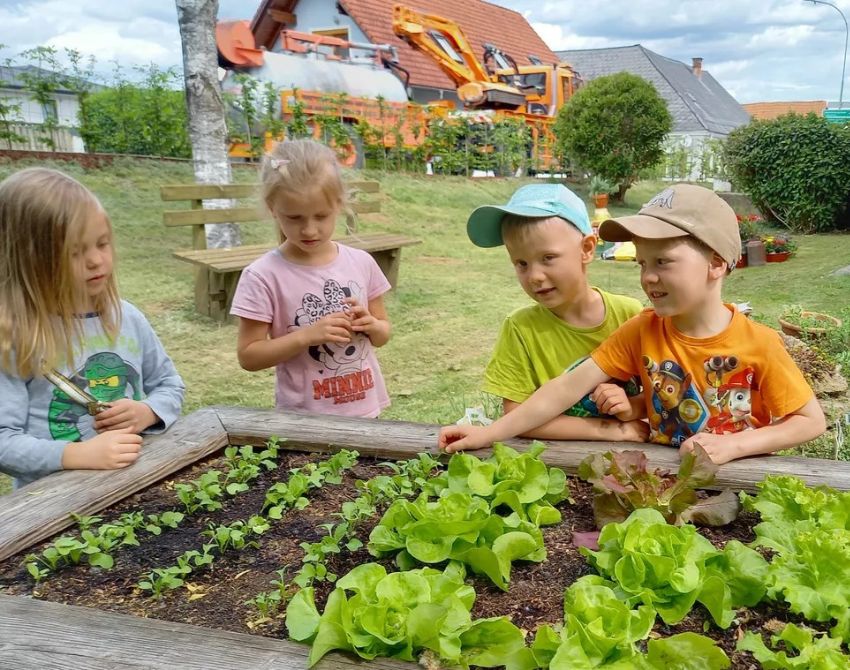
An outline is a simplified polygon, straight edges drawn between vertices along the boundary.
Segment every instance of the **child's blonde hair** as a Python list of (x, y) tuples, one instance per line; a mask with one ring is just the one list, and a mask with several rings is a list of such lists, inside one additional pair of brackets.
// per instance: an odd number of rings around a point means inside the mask
[[(75, 344), (83, 332), (77, 308), (86, 294), (74, 272), (72, 255), (91, 216), (105, 216), (111, 234), (111, 224), (96, 196), (70, 176), (52, 169), (30, 168), (15, 173), (0, 183), (0, 369), (27, 379), (64, 362), (73, 362)], [(118, 335), (120, 306), (114, 273), (108, 278), (105, 290), (97, 296), (94, 307), (108, 336), (113, 339)]]
[[(281, 194), (300, 194), (317, 190), (330, 204), (340, 207), (348, 216), (347, 195), (343, 182), (342, 175), (334, 150), (309, 138), (279, 142), (264, 159), (261, 168), (261, 195), (268, 209), (272, 212), (274, 204)], [(283, 243), (282, 230), (277, 229)]]

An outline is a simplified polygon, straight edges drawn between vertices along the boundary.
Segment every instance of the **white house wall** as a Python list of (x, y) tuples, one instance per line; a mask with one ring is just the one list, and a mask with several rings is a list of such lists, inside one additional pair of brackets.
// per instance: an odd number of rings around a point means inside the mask
[[(0, 95), (3, 99), (5, 104), (20, 104), (20, 110), (17, 114), (13, 114), (12, 118), (23, 123), (42, 124), (45, 120), (45, 115), (42, 106), (31, 98), (25, 91), (20, 90), (0, 89)], [(58, 125), (75, 128), (79, 126), (78, 118), (79, 110), (79, 101), (75, 95), (58, 93), (52, 97), (57, 103)]]

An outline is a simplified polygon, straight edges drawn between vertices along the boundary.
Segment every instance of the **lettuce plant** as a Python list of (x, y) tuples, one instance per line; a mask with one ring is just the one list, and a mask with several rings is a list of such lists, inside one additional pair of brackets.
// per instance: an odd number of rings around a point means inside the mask
[(515, 516), (507, 519), (491, 512), (490, 505), (485, 499), (458, 492), (445, 495), (431, 502), (424, 493), (414, 501), (399, 499), (392, 504), (370, 534), (368, 549), (373, 556), (380, 557), (399, 552), (396, 563), (403, 568), (413, 567), (415, 561), (428, 564), (440, 563), (452, 559), (468, 564), (476, 573), (487, 575), (500, 589), (507, 590), (512, 562), (516, 560), (541, 561), (547, 558), (542, 536), (538, 526)]
[(758, 493), (755, 497), (742, 492), (740, 497), (746, 511), (759, 511), (763, 522), (754, 527), (757, 536), (756, 545), (768, 547), (779, 553), (793, 549), (793, 538), (797, 533), (817, 529), (850, 532), (850, 492), (840, 492), (826, 486), (809, 487), (797, 477), (770, 475), (757, 485)]
[(607, 524), (599, 534), (600, 551), (579, 548), (601, 574), (616, 583), (615, 592), (630, 605), (640, 602), (653, 606), (666, 624), (675, 624), (682, 620), (697, 601), (702, 602), (718, 625), (725, 628), (731, 624), (734, 614), (732, 608), (743, 605), (754, 605), (765, 594), (759, 577), (766, 574), (767, 564), (759, 554), (738, 542), (731, 542), (723, 552), (718, 550), (691, 525), (675, 526), (667, 524), (662, 514), (655, 509), (637, 509), (624, 522)]
[(597, 575), (581, 577), (564, 592), (564, 627), (559, 633), (548, 626), (540, 626), (531, 646), (519, 651), (507, 666), (512, 670), (532, 670), (536, 668), (549, 668), (553, 670), (567, 670), (602, 667), (619, 660), (634, 658), (638, 653), (635, 643), (647, 637), (655, 621), (656, 612), (650, 605), (641, 605), (635, 610), (620, 600), (612, 588), (612, 583)]
[(623, 521), (634, 509), (649, 508), (659, 511), (669, 523), (693, 522), (705, 525), (724, 525), (736, 519), (740, 507), (736, 498), (730, 490), (700, 502), (695, 489), (712, 484), (718, 467), (713, 463), (703, 448), (698, 445), (694, 451), (682, 457), (679, 469), (675, 475), (664, 469), (649, 470), (647, 457), (643, 451), (632, 450), (591, 454), (579, 465), (578, 476), (594, 485), (593, 509), (597, 527), (601, 529), (606, 523)]
[(336, 649), (348, 651), (370, 660), (380, 656), (413, 661), (426, 649), (447, 662), (465, 667), (472, 663), (481, 667), (503, 665), (503, 659), (514, 653), (524, 645), (522, 633), (505, 618), (471, 621), (470, 612), (475, 596), (473, 589), (464, 583), (465, 573), (460, 563), (450, 563), (443, 572), (428, 568), (388, 574), (381, 564), (367, 563), (356, 567), (337, 581), (321, 616), (315, 605), (313, 588), (301, 589), (287, 607), (286, 622), (291, 638), (312, 643), (308, 666), (313, 665), (329, 652)]
[(539, 526), (560, 523), (561, 513), (553, 506), (568, 497), (566, 491), (566, 475), (561, 469), (548, 467), (538, 456), (546, 449), (542, 442), (534, 442), (527, 451), (521, 453), (501, 443), (493, 445), (493, 455), (484, 461), (468, 453), (457, 453), (450, 459), (447, 470), (442, 476), (449, 493), (462, 493), (477, 496), (488, 501), (493, 511), (504, 505), (520, 518)]
[(788, 547), (771, 561), (767, 576), (768, 596), (776, 600), (786, 601), (793, 613), (800, 614), (810, 621), (828, 622), (835, 618), (837, 622), (831, 630), (831, 636), (842, 639), (850, 645), (850, 532), (821, 529), (792, 534)]
[(850, 666), (850, 656), (842, 652), (840, 640), (824, 636), (808, 628), (789, 623), (776, 635), (771, 636), (771, 646), (775, 647), (781, 642), (787, 651), (774, 651), (766, 646), (760, 634), (747, 632), (737, 645), (736, 650), (751, 652), (764, 670), (844, 670)]

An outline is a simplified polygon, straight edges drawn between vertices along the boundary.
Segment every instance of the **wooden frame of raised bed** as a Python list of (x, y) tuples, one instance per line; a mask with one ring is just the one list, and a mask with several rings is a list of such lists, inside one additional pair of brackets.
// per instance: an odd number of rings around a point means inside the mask
[[(96, 513), (230, 444), (262, 444), (273, 435), (286, 439), (280, 447), (292, 451), (326, 452), (344, 448), (357, 449), (362, 455), (390, 459), (407, 459), (422, 451), (435, 452), (438, 426), (228, 407), (202, 409), (180, 419), (166, 434), (147, 438), (140, 460), (130, 468), (116, 471), (69, 471), (56, 473), (0, 498), (0, 562), (74, 524), (71, 512), (83, 515)], [(136, 617), (0, 594), (0, 667), (31, 669), (48, 667), (65, 668), (199, 668), (305, 668), (309, 647), (281, 640)], [(850, 490), (850, 463), (795, 457), (769, 456), (730, 462), (719, 469), (716, 486), (750, 490), (767, 474), (793, 474), (811, 485), (825, 484), (841, 490)], [(591, 452), (640, 447), (647, 455), (651, 467), (678, 468), (678, 451), (663, 446), (594, 442), (551, 442), (542, 459), (573, 474), (581, 461)], [(318, 669), (352, 668), (363, 663), (343, 654), (330, 654), (317, 665)], [(370, 665), (383, 670), (414, 668), (411, 664), (380, 658)], [(509, 443), (522, 449), (529, 441), (517, 440)]]

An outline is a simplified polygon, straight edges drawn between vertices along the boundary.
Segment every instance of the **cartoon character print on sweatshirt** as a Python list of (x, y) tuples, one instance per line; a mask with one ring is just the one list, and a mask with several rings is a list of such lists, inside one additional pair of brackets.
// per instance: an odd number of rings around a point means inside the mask
[(664, 360), (659, 363), (647, 356), (643, 356), (643, 364), (649, 378), (652, 408), (649, 418), (653, 442), (678, 447), (687, 439), (701, 430), (709, 418), (710, 412), (693, 381), (691, 374), (685, 371), (679, 363), (671, 360)]
[[(141, 401), (142, 393), (139, 373), (132, 365), (113, 352), (99, 352), (87, 358), (83, 366), (69, 378), (79, 388), (85, 390), (101, 402), (108, 403), (127, 397)], [(80, 418), (87, 415), (87, 409), (75, 403), (63, 392), (57, 388), (53, 392), (48, 411), (48, 424), (52, 438), (59, 440), (77, 441), (82, 438), (78, 425)], [(127, 396), (127, 385), (133, 388), (132, 396)]]
[[(366, 398), (366, 392), (374, 386), (372, 369), (364, 366), (364, 362), (368, 355), (370, 343), (367, 336), (356, 332), (348, 343), (326, 343), (309, 347), (308, 354), (319, 363), (317, 373), (319, 377), (311, 380), (314, 400), (327, 399), (336, 405)], [(324, 281), (322, 297), (309, 292), (302, 297), (302, 306), (296, 312), (294, 324), (288, 328), (290, 332), (299, 328), (309, 326), (327, 315), (339, 312), (349, 312), (350, 308), (344, 299), (352, 297), (357, 298), (360, 304), (365, 304), (362, 288), (353, 281), (344, 286), (334, 279), (328, 279)]]
[(706, 359), (704, 363), (705, 378), (708, 383), (704, 396), (709, 405), (716, 411), (708, 421), (705, 431), (717, 434), (733, 433), (755, 427), (751, 413), (752, 409), (752, 390), (754, 379), (754, 371), (752, 367), (739, 368), (740, 362), (736, 356), (724, 356), (716, 355)]

